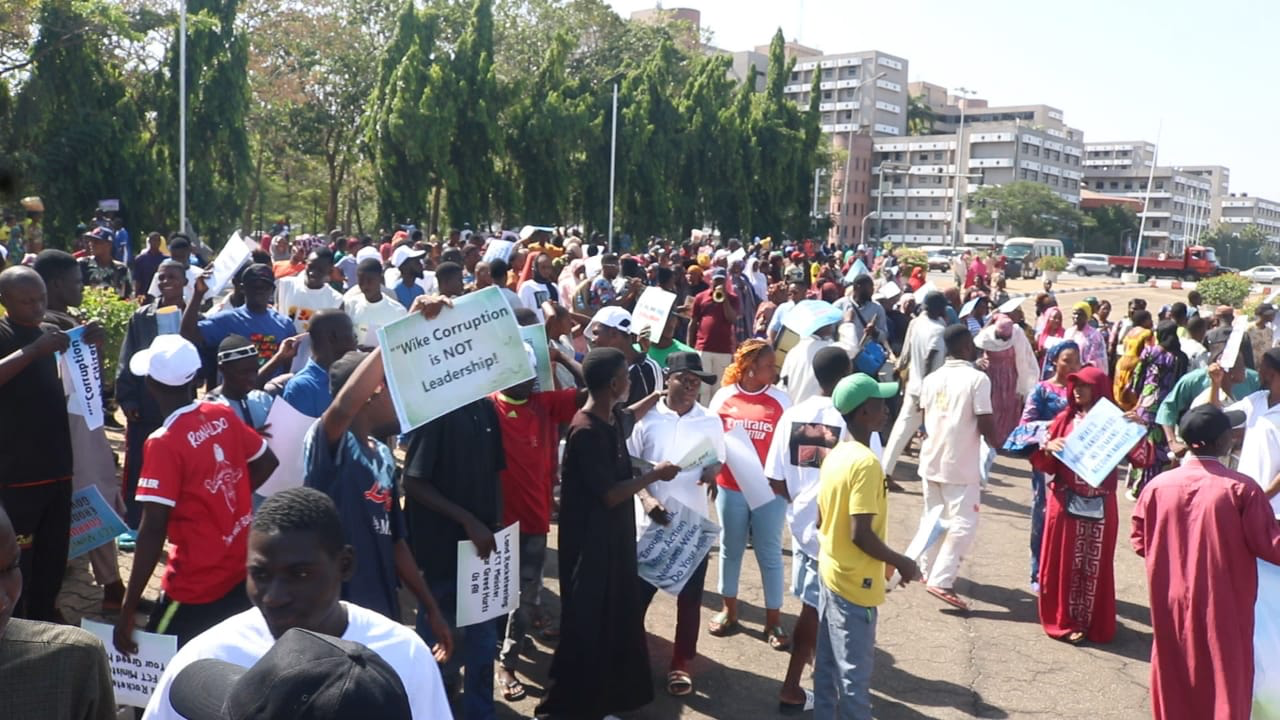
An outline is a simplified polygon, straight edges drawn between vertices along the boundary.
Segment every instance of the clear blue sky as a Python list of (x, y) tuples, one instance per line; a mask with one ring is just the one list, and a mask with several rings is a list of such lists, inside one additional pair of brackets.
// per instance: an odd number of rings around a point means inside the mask
[[(919, 0), (909, 3), (887, 0), (666, 0), (664, 7), (692, 7), (702, 11), (702, 25), (713, 33), (712, 45), (736, 51), (768, 43), (778, 26), (788, 38), (829, 53), (877, 49), (909, 59), (909, 79), (970, 88), (994, 105), (1043, 103), (1063, 109), (1067, 123), (1084, 131), (1086, 142), (1143, 139), (1154, 142), (1162, 122), (1160, 165), (1220, 164), (1231, 168), (1230, 190), (1280, 201), (1280, 143), (1272, 133), (1280, 114), (1280, 89), (1275, 81), (1280, 70), (1280, 3), (1254, 0), (1079, 0), (1063, 3), (1040, 0)], [(622, 15), (655, 5), (651, 0), (607, 0)]]

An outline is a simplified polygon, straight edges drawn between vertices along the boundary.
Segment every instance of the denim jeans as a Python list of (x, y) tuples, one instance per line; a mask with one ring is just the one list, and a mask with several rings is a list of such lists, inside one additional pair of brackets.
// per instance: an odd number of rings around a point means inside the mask
[(720, 487), (716, 499), (717, 512), (721, 523), (718, 590), (722, 597), (737, 597), (740, 571), (749, 529), (762, 580), (766, 609), (781, 609), (783, 596), (782, 529), (785, 522), (787, 503), (780, 496), (752, 511), (742, 493)]
[(1044, 474), (1037, 470), (1032, 470), (1031, 481), (1033, 493), (1031, 511), (1030, 552), (1030, 568), (1031, 582), (1039, 582), (1039, 576), (1040, 554), (1045, 523), (1046, 501), (1046, 479)]
[(540, 589), (548, 535), (519, 533), (519, 580), (520, 594), (518, 607), (509, 613), (506, 619), (506, 626), (499, 658), (501, 666), (511, 671), (515, 669), (520, 651), (532, 623), (531, 618)]
[(814, 676), (814, 720), (871, 720), (870, 684), (873, 666), (877, 609), (854, 604), (828, 588), (825, 583), (821, 583), (819, 591), (819, 621)]
[[(462, 672), (463, 714), (464, 720), (494, 720), (496, 716), (494, 701), (494, 671), (493, 664), (497, 654), (498, 630), (499, 619), (456, 629), (456, 581), (428, 581), (428, 586), (446, 621), (455, 627), (453, 656), (440, 669), (446, 689), (452, 694), (458, 686), (459, 676)], [(416, 630), (429, 647), (436, 642), (427, 619), (425, 609), (420, 604), (417, 615)]]

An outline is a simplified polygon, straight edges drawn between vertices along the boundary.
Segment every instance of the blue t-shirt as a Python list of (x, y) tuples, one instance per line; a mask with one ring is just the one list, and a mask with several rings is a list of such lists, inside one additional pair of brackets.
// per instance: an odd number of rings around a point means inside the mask
[(270, 308), (260, 314), (252, 314), (245, 305), (205, 317), (199, 321), (198, 328), (207, 347), (216, 349), (223, 339), (232, 334), (242, 335), (250, 340), (258, 350), (260, 367), (274, 356), (283, 340), (296, 334), (294, 323), (286, 317)]
[(114, 233), (112, 255), (115, 260), (128, 264), (131, 257), (130, 235), (126, 229), (122, 227)]
[(291, 377), (284, 387), (282, 398), (302, 414), (315, 418), (320, 417), (328, 407), (331, 401), (329, 372), (317, 364), (313, 359), (309, 359), (302, 369)]
[(206, 395), (204, 400), (208, 402), (216, 402), (229, 406), (241, 420), (255, 430), (261, 430), (265, 424), (275, 398), (267, 392), (252, 388), (245, 397), (239, 400), (233, 400), (219, 393), (212, 392)]
[(414, 299), (425, 292), (423, 288), (415, 283), (407, 286), (402, 281), (395, 285), (393, 291), (401, 305), (407, 309), (411, 306)]
[(399, 623), (400, 617), (397, 595), (398, 582), (394, 557), (394, 545), (407, 536), (395, 479), (397, 469), (391, 450), (378, 440), (371, 440), (372, 448), (348, 431), (333, 448), (327, 448), (321, 424), (316, 422), (307, 433), (303, 443), (304, 485), (321, 490), (330, 496), (336, 505), (347, 540), (354, 550), (356, 560), (353, 577), (342, 587), (342, 599), (381, 613)]

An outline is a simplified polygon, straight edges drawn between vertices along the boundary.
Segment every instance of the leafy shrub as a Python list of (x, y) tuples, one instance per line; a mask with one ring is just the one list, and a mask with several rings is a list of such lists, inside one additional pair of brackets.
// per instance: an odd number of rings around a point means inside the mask
[(928, 261), (926, 252), (917, 248), (899, 247), (894, 251), (903, 276), (910, 276), (913, 268), (918, 267), (922, 267), (927, 274), (928, 270)]
[(83, 299), (80, 309), (80, 316), (83, 322), (97, 320), (105, 329), (107, 338), (103, 351), (104, 377), (114, 378), (116, 374), (116, 366), (120, 350), (127, 331), (129, 320), (138, 306), (132, 301), (119, 298), (113, 290), (105, 288), (85, 288)]
[(1196, 289), (1201, 295), (1205, 305), (1227, 305), (1238, 308), (1249, 295), (1252, 287), (1252, 281), (1238, 274), (1224, 274), (1202, 280), (1197, 284)]
[(1037, 267), (1042, 271), (1055, 271), (1060, 272), (1066, 269), (1068, 262), (1064, 256), (1054, 255), (1047, 255), (1040, 257), (1037, 261)]

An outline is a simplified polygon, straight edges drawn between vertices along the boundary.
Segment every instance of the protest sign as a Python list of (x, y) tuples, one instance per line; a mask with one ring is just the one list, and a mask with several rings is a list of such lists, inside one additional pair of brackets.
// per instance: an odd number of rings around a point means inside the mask
[(682, 471), (687, 471), (695, 468), (704, 467), (719, 461), (717, 450), (711, 440), (706, 435), (699, 435), (697, 441), (675, 464), (679, 466)]
[[(929, 549), (942, 538), (946, 530), (946, 523), (942, 518), (943, 505), (936, 505), (922, 516), (921, 520), (916, 533), (903, 554), (918, 564)], [(897, 587), (901, 581), (901, 574), (895, 569), (886, 584), (886, 590), (891, 590)]]
[(276, 398), (272, 404), (264, 425), (271, 436), (266, 441), (279, 462), (277, 467), (256, 492), (266, 498), (280, 491), (303, 485), (305, 465), (303, 455), (303, 440), (316, 419), (301, 413), (282, 398)]
[(107, 502), (97, 486), (91, 485), (73, 493), (71, 509), (70, 543), (67, 557), (74, 558), (110, 542), (128, 529), (122, 519)]
[(641, 335), (647, 329), (652, 341), (657, 342), (665, 329), (668, 317), (676, 299), (676, 295), (657, 287), (647, 287), (638, 298), (632, 316), (633, 320), (632, 331), (637, 336)]
[(241, 266), (250, 260), (252, 252), (250, 245), (241, 238), (239, 231), (235, 231), (228, 240), (213, 262), (212, 267), (212, 274), (207, 283), (208, 287), (206, 297), (215, 297), (225, 289)]
[(933, 292), (937, 292), (939, 291), (936, 285), (931, 282), (927, 282), (913, 293), (914, 300), (918, 304), (922, 304), (926, 296)]
[(1105, 398), (1100, 398), (1067, 437), (1064, 449), (1054, 455), (1091, 486), (1097, 488), (1142, 438), (1147, 431), (1144, 425), (1127, 420), (1121, 410)]
[(1246, 318), (1237, 318), (1233, 326), (1219, 361), (1219, 365), (1225, 370), (1233, 367), (1239, 355), (1244, 335), (1246, 331), (1248, 322)]
[[(1280, 720), (1280, 567), (1259, 559), (1257, 563), (1258, 583), (1255, 603), (1254, 648), (1254, 699), (1251, 720)], [(1229, 580), (1222, 583), (1227, 586)]]
[(96, 430), (104, 425), (104, 416), (101, 392), (101, 371), (96, 346), (84, 341), (84, 326), (80, 326), (67, 331), (70, 342), (67, 350), (61, 354), (61, 368), (69, 394), (68, 411), (83, 417), (89, 430)]
[(860, 257), (852, 264), (844, 276), (845, 283), (852, 283), (859, 275), (870, 274), (869, 269)]
[(602, 268), (603, 254), (596, 255), (587, 257), (584, 261), (584, 267), (587, 278), (594, 278), (602, 273)]
[(461, 628), (504, 616), (519, 605), (519, 523), (517, 522), (494, 534), (495, 548), (486, 559), (481, 558), (473, 542), (461, 540), (458, 544), (457, 567), (457, 602), (456, 627)]
[(782, 322), (783, 327), (791, 329), (801, 338), (807, 338), (823, 327), (840, 322), (843, 318), (843, 312), (830, 303), (819, 300), (803, 300), (789, 310)]
[(757, 509), (777, 497), (773, 491), (766, 477), (756, 449), (746, 429), (740, 424), (736, 424), (725, 432), (726, 462), (739, 488), (751, 509)]
[(501, 259), (505, 262), (509, 262), (510, 256), (515, 245), (515, 243), (509, 240), (504, 240), (495, 238), (491, 238), (488, 242), (482, 257), (483, 262), (491, 262), (496, 259)]
[(532, 347), (537, 362), (536, 371), (537, 379), (536, 390), (542, 392), (554, 390), (554, 374), (552, 364), (550, 359), (548, 342), (546, 334), (546, 326), (542, 324), (520, 326), (519, 330), (522, 339)]
[(139, 652), (131, 657), (116, 651), (113, 638), (114, 626), (84, 618), (81, 622), (82, 628), (95, 636), (104, 646), (109, 663), (116, 704), (145, 708), (165, 669), (177, 651), (177, 636), (135, 631), (134, 637)]
[(380, 329), (378, 333), (387, 383), (403, 432), (407, 432), (470, 402), (535, 377), (535, 372), (529, 366), (519, 329), (507, 301), (498, 288), (491, 287), (454, 299), (452, 308), (446, 308), (433, 320), (426, 320), (421, 314), (413, 313)]
[(674, 499), (668, 499), (663, 504), (670, 516), (670, 522), (666, 525), (650, 522), (636, 542), (638, 576), (658, 589), (677, 595), (706, 557), (711, 547), (718, 541), (720, 527)]
[(103, 212), (118, 212), (120, 208), (120, 201), (117, 197), (110, 199), (103, 199), (99, 201), (98, 206)]

